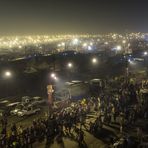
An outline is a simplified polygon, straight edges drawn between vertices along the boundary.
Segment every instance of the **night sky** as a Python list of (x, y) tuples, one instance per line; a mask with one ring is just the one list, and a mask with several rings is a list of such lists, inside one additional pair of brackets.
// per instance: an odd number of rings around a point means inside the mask
[(84, 33), (94, 33), (92, 34), (114, 32), (121, 33), (134, 31), (148, 32), (148, 4), (147, 0), (0, 0), (0, 35), (16, 35), (39, 34), (64, 34), (71, 33), (69, 34), (79, 33), (77, 34)]

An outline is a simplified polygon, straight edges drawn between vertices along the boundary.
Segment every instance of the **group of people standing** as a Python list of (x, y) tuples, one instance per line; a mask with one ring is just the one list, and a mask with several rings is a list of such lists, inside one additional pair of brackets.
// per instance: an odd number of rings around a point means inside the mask
[[(121, 82), (116, 88), (117, 88), (115, 92), (111, 91), (110, 88), (111, 84), (108, 82), (108, 88), (102, 89), (98, 96), (94, 96), (90, 98), (77, 101), (70, 101), (69, 106), (53, 112), (48, 114), (48, 116), (34, 120), (30, 126), (30, 127), (17, 126), (15, 123), (11, 126), (10, 130), (8, 130), (7, 123), (7, 119), (3, 118), (2, 122), (2, 127), (0, 141), (0, 148), (20, 148), (33, 147), (33, 144), (37, 141), (41, 142), (45, 140), (48, 147), (51, 144), (56, 140), (58, 144), (62, 147), (64, 147), (63, 136), (67, 136), (73, 138), (73, 140), (77, 141), (80, 147), (86, 144), (84, 138), (85, 134), (84, 130), (86, 130), (92, 134), (94, 134), (103, 128), (104, 125), (109, 125), (114, 123), (119, 124), (119, 133), (124, 134), (126, 129), (130, 129), (135, 123), (140, 118), (145, 120), (148, 119), (148, 105), (143, 103), (143, 97), (140, 93), (138, 85), (130, 83), (127, 85)], [(95, 121), (89, 121), (88, 114), (93, 113), (91, 112), (95, 112), (96, 117)], [(142, 133), (142, 129), (139, 127), (137, 127), (137, 136), (140, 143)]]

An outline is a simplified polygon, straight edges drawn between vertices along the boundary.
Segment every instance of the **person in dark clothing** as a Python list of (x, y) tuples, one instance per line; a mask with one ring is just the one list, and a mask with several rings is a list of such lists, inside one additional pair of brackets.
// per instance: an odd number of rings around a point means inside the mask
[(81, 128), (80, 130), (79, 128), (78, 138), (78, 142), (80, 147), (84, 144), (85, 144), (84, 137), (84, 133)]

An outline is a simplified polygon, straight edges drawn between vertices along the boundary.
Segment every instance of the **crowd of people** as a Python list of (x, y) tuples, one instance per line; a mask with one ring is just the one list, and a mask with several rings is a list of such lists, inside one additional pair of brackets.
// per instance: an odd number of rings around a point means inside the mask
[[(105, 125), (119, 124), (119, 132), (122, 137), (126, 135), (122, 141), (122, 148), (123, 147), (127, 148), (132, 146), (135, 148), (136, 144), (142, 142), (143, 131), (141, 127), (136, 127), (137, 131), (137, 143), (133, 142), (129, 137), (130, 134), (126, 131), (136, 126), (134, 125), (138, 119), (147, 120), (148, 118), (148, 106), (145, 99), (145, 95), (140, 92), (142, 85), (135, 83), (131, 82), (127, 84), (127, 83), (123, 81), (118, 79), (119, 80), (114, 80), (115, 84), (112, 82), (107, 82), (107, 85), (99, 89), (101, 90), (98, 95), (90, 98), (84, 99), (77, 101), (70, 101), (68, 107), (65, 107), (60, 110), (49, 113), (48, 116), (38, 119), (33, 121), (30, 127), (24, 127), (20, 126), (18, 127), (15, 123), (11, 126), (10, 130), (7, 130), (7, 119), (3, 117), (2, 124), (2, 128), (0, 140), (0, 148), (20, 148), (33, 147), (33, 145), (36, 141), (40, 142), (46, 140), (46, 147), (53, 143), (54, 139), (62, 147), (64, 147), (63, 136), (68, 136), (72, 138), (77, 142), (80, 147), (86, 145), (84, 138), (85, 134), (84, 130), (86, 130), (92, 134), (95, 135), (101, 131)], [(96, 119), (89, 122), (87, 115), (95, 111)], [(117, 143), (115, 139), (111, 137), (110, 140), (110, 144), (115, 147), (120, 146), (121, 144)], [(116, 88), (115, 90), (111, 90), (111, 88)]]
[(51, 144), (54, 139), (61, 145), (63, 145), (63, 141), (62, 139), (63, 135), (73, 135), (75, 140), (78, 141), (79, 145), (81, 145), (84, 141), (84, 133), (81, 127), (85, 118), (86, 115), (90, 110), (88, 106), (81, 103), (71, 103), (69, 107), (64, 108), (58, 112), (54, 112), (47, 117), (45, 118), (41, 118), (37, 120), (34, 120), (31, 126), (27, 128), (23, 128), (22, 126), (17, 127), (16, 124), (13, 124), (9, 132), (7, 130), (7, 124), (6, 122), (2, 124), (3, 131), (1, 132), (0, 147), (4, 148), (6, 147), (11, 148), (16, 147), (20, 148), (21, 147), (32, 147), (32, 144), (37, 141), (42, 141), (46, 138), (46, 143), (47, 145)]

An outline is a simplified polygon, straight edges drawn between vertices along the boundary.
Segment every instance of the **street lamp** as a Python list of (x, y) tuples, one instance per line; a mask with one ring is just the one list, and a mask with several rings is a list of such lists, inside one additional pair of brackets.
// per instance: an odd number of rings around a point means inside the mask
[(145, 51), (144, 54), (145, 56), (148, 55), (148, 52)]
[(50, 77), (51, 76), (53, 78), (56, 76), (55, 73), (51, 73)]
[(72, 73), (72, 69), (73, 65), (70, 61), (67, 65), (68, 69), (69, 69), (67, 75), (67, 76), (69, 79), (69, 81), (71, 81)]
[(53, 80), (58, 81), (59, 80), (55, 73), (51, 73), (51, 75), (50, 75), (52, 79)]
[(144, 64), (146, 68), (147, 66), (147, 58), (148, 52), (146, 51), (142, 54), (144, 54)]
[(68, 68), (72, 68), (73, 66), (73, 65), (70, 61), (67, 65)]
[(9, 71), (5, 71), (4, 76), (6, 78), (10, 78), (12, 75), (13, 74)]
[(97, 59), (96, 58), (92, 58), (92, 63), (95, 64), (97, 63)]

